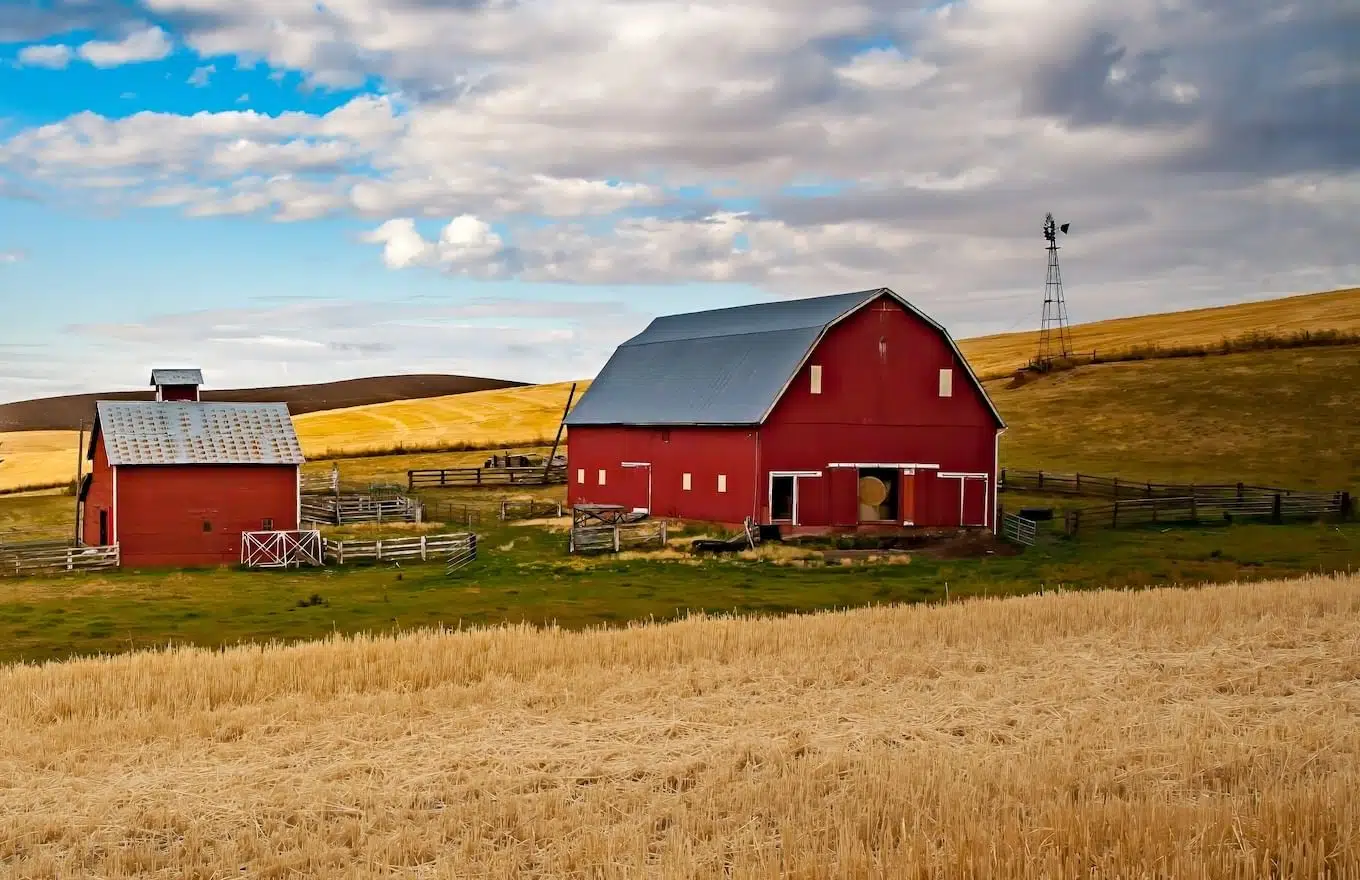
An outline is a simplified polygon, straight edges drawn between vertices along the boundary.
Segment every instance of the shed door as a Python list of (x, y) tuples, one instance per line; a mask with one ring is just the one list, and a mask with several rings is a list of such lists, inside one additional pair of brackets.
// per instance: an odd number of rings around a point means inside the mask
[(99, 546), (105, 546), (109, 545), (109, 511), (101, 508), (98, 512), (98, 542)]
[(961, 524), (965, 526), (985, 526), (989, 524), (989, 518), (987, 514), (988, 478), (971, 476), (962, 480), (962, 491), (963, 499)]
[(839, 526), (852, 526), (858, 523), (858, 498), (857, 471), (853, 468), (830, 468), (827, 472), (829, 517), (831, 524)]
[(616, 503), (620, 504), (632, 511), (650, 513), (651, 477), (652, 469), (650, 464), (641, 462), (623, 462), (619, 470), (619, 487), (612, 495), (617, 499)]

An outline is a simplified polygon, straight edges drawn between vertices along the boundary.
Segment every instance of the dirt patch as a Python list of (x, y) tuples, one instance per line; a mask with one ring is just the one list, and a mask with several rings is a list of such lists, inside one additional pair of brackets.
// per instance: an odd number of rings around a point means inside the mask
[(1020, 551), (1016, 545), (999, 539), (990, 532), (977, 531), (962, 533), (942, 541), (922, 551), (933, 557), (947, 559), (977, 558), (991, 555), (1000, 556), (1014, 556)]

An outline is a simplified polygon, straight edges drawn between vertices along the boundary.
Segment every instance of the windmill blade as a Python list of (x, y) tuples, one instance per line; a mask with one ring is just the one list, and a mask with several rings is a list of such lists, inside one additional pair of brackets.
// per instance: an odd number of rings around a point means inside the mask
[(1063, 223), (1060, 227), (1061, 231), (1066, 235), (1069, 231), (1070, 223)]

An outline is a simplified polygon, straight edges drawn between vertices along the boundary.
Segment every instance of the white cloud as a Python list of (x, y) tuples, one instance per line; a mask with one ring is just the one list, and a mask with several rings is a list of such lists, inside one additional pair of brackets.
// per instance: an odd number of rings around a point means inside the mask
[(197, 67), (187, 80), (188, 84), (198, 88), (206, 87), (209, 83), (212, 76), (216, 71), (215, 65), (211, 64), (205, 66)]
[(96, 67), (105, 68), (163, 59), (173, 50), (173, 44), (166, 32), (161, 27), (148, 27), (132, 32), (119, 41), (90, 41), (81, 45), (77, 51), (81, 57)]
[(30, 67), (40, 67), (54, 69), (62, 69), (68, 66), (73, 54), (69, 46), (59, 44), (50, 45), (34, 45), (28, 46), (19, 51), (17, 58), (20, 65)]
[(20, 250), (2, 250), (0, 253), (0, 264), (12, 264), (20, 262), (26, 259), (26, 253)]
[(437, 242), (424, 239), (412, 218), (396, 218), (363, 235), (361, 240), (383, 245), (383, 261), (389, 268), (400, 269), (420, 265), (440, 266), (446, 270), (484, 277), (494, 277), (506, 274), (504, 242), (489, 224), (471, 215), (459, 215), (443, 226)]

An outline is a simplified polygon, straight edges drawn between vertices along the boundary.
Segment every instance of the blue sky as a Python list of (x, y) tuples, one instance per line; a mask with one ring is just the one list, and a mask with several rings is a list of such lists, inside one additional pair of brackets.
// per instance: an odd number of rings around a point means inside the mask
[[(553, 380), (590, 376), (617, 344), (657, 314), (886, 285), (919, 303), (960, 337), (1036, 326), (1043, 280), (1042, 214), (1049, 209), (1075, 224), (1062, 252), (1071, 312), (1077, 320), (1249, 299), (1360, 283), (1353, 246), (1360, 189), (1354, 135), (1326, 110), (1358, 96), (1353, 24), (1321, 2), (1300, 4), (1285, 20), (1201, 0), (1171, 13), (1153, 0), (1060, 7), (1039, 3), (824, 4), (746, 0), (709, 8), (595, 0), (504, 7), (351, 0), (47, 0), (0, 6), (0, 292), (9, 317), (0, 333), (0, 400), (140, 385), (152, 364), (194, 363), (219, 387), (421, 371)], [(1243, 79), (1252, 59), (1282, 72), (1268, 85)]]

